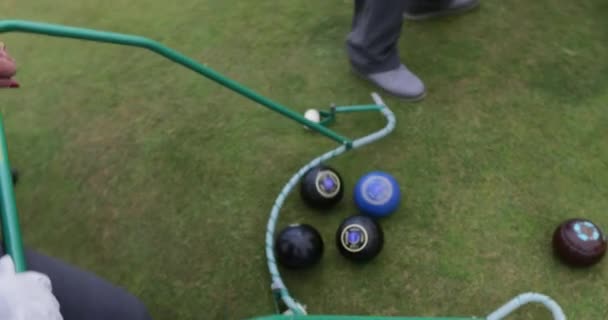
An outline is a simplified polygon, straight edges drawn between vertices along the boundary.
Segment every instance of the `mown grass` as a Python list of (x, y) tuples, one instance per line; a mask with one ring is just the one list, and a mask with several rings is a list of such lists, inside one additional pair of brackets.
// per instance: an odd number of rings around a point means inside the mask
[[(587, 270), (571, 270), (552, 256), (549, 237), (557, 224), (568, 217), (584, 216), (608, 227), (608, 144), (608, 75), (608, 23), (605, 2), (594, 0), (571, 2), (486, 0), (479, 10), (461, 17), (405, 25), (400, 48), (404, 62), (424, 79), (429, 92), (425, 101), (413, 105), (383, 95), (398, 119), (397, 130), (384, 140), (331, 161), (351, 187), (362, 173), (376, 169), (391, 172), (402, 183), (404, 202), (400, 211), (382, 223), (386, 234), (386, 248), (372, 264), (358, 268), (340, 257), (332, 242), (339, 221), (357, 211), (348, 198), (329, 216), (307, 210), (295, 195), (288, 199), (279, 226), (298, 221), (314, 224), (322, 233), (328, 247), (322, 263), (312, 271), (283, 274), (291, 293), (316, 314), (351, 314), (445, 316), (485, 315), (517, 294), (533, 290), (552, 296), (562, 305), (569, 319), (605, 319), (608, 315), (607, 265), (601, 264)], [(129, 289), (148, 305), (155, 319), (240, 319), (274, 312), (264, 257), (264, 229), (273, 200), (289, 177), (310, 159), (334, 146), (333, 142), (313, 134), (246, 99), (150, 52), (124, 47), (21, 34), (1, 35), (19, 64), (20, 90), (2, 91), (0, 107), (6, 126), (12, 164), (23, 171), (17, 195), (26, 244), (99, 274)], [(142, 35), (159, 41), (300, 112), (312, 107), (369, 103), (373, 87), (350, 74), (344, 44), (352, 13), (351, 1), (154, 1), (29, 1), (6, 0), (0, 4), (0, 18), (20, 18)], [(381, 116), (355, 113), (341, 118), (333, 128), (350, 136), (360, 136), (383, 126)], [(550, 319), (542, 308), (531, 305), (512, 319)]]

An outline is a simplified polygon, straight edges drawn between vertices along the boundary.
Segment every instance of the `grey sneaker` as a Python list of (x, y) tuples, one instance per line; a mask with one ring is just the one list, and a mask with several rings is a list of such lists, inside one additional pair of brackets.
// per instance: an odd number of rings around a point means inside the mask
[(462, 13), (473, 9), (479, 6), (479, 0), (441, 0), (439, 1), (420, 1), (415, 5), (408, 7), (404, 13), (404, 18), (410, 20), (423, 20), (433, 18)]
[(400, 65), (398, 68), (384, 72), (369, 74), (363, 74), (354, 69), (353, 70), (355, 73), (378, 86), (390, 94), (394, 95), (402, 99), (410, 101), (417, 101), (421, 100), (425, 97), (426, 93), (425, 85), (423, 83), (417, 76), (407, 69), (404, 65)]

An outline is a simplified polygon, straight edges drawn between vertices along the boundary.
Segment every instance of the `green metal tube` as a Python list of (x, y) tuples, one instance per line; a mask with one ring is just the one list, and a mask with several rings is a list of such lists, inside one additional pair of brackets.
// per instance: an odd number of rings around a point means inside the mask
[(2, 20), (0, 23), (0, 33), (5, 32), (21, 32), (39, 34), (58, 37), (71, 38), (145, 48), (157, 53), (218, 83), (266, 107), (302, 124), (307, 126), (336, 141), (342, 144), (351, 145), (351, 140), (317, 123), (310, 121), (301, 115), (271, 100), (236, 82), (227, 78), (215, 71), (153, 40), (143, 37), (103, 31), (52, 24), (43, 23), (20, 20)]
[(375, 105), (362, 105), (358, 106), (345, 106), (337, 107), (335, 108), (336, 112), (354, 112), (373, 111), (377, 111), (383, 108), (381, 107), (383, 106)]
[(8, 155), (8, 150), (4, 128), (2, 117), (0, 115), (0, 210), (5, 252), (11, 256), (15, 264), (16, 272), (20, 272), (25, 271), (26, 266), (18, 217), (15, 200), (12, 177)]
[(269, 315), (271, 316), (266, 316), (251, 318), (247, 320), (483, 320), (486, 318), (466, 317), (415, 317), (381, 316), (362, 316), (328, 315)]

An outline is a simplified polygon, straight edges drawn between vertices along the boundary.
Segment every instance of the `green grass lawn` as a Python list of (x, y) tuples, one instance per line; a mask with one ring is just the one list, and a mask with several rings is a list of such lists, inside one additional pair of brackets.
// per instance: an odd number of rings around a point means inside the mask
[[(397, 116), (398, 127), (388, 138), (330, 161), (345, 178), (349, 191), (359, 176), (370, 170), (390, 171), (402, 184), (404, 201), (400, 211), (382, 223), (387, 240), (382, 254), (368, 266), (358, 268), (342, 258), (333, 244), (334, 231), (342, 219), (356, 212), (349, 193), (336, 210), (327, 216), (304, 208), (296, 193), (288, 199), (278, 227), (294, 222), (311, 223), (321, 231), (327, 246), (323, 262), (311, 271), (282, 273), (291, 293), (315, 314), (344, 314), (422, 316), (484, 316), (519, 293), (536, 290), (559, 301), (570, 320), (595, 320), (608, 318), (608, 270), (605, 262), (585, 270), (573, 270), (559, 263), (551, 254), (550, 237), (557, 224), (568, 217), (585, 216), (608, 229), (608, 5), (602, 0), (561, 1), (485, 0), (479, 10), (465, 16), (419, 23), (406, 23), (400, 46), (404, 62), (426, 82), (429, 97), (416, 105), (382, 95)], [(124, 47), (22, 34), (6, 34), (1, 37), (19, 64), (20, 89), (0, 92), (0, 109), (5, 121), (12, 165), (21, 169), (23, 176), (16, 192), (26, 245), (92, 271), (129, 289), (148, 305), (155, 319), (242, 319), (274, 312), (264, 251), (264, 229), (274, 199), (286, 181), (306, 162), (336, 145), (332, 141), (304, 131), (301, 126), (151, 52)], [(351, 75), (343, 43), (350, 26), (353, 1), (257, 1), (195, 0), (28, 1), (6, 0), (0, 3), (0, 19), (17, 18), (94, 28), (151, 37), (300, 112), (313, 107), (369, 103), (374, 87)], [(355, 114), (341, 117), (333, 128), (352, 137), (365, 135), (385, 124), (379, 115)], [(551, 319), (542, 308), (530, 305), (511, 319)]]

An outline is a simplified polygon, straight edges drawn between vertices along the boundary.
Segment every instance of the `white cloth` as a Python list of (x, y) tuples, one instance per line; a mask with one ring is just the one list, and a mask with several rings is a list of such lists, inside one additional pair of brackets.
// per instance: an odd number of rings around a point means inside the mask
[(52, 293), (52, 288), (50, 280), (46, 275), (37, 272), (29, 271), (16, 273), (13, 260), (9, 255), (4, 255), (0, 260), (0, 319), (5, 320), (63, 320), (60, 311), (60, 307), (58, 302)]

